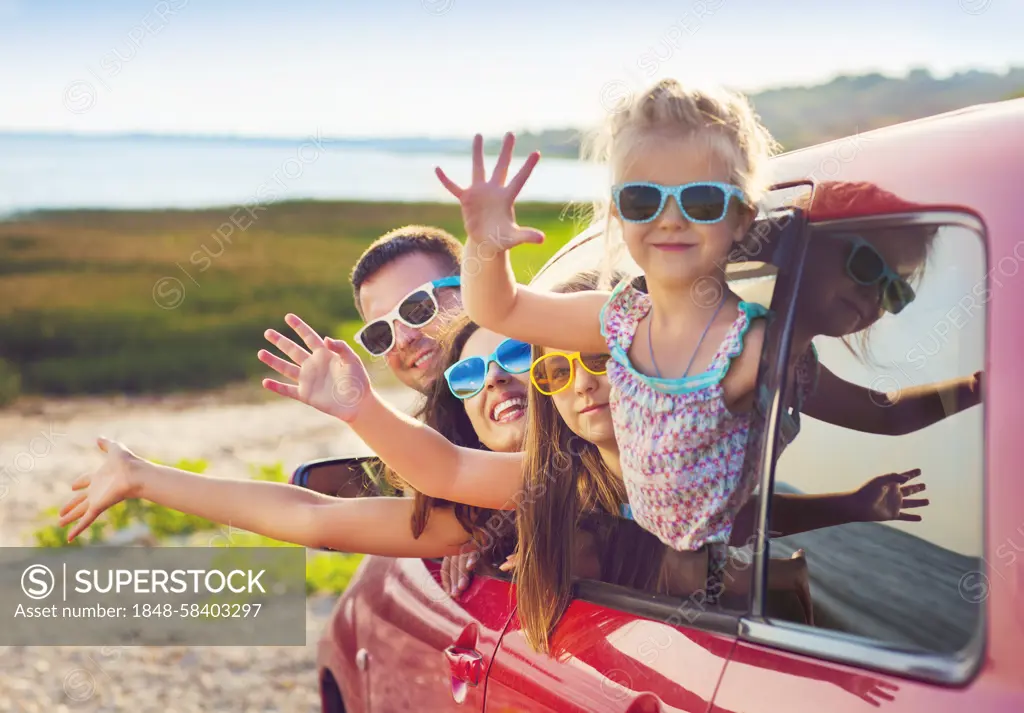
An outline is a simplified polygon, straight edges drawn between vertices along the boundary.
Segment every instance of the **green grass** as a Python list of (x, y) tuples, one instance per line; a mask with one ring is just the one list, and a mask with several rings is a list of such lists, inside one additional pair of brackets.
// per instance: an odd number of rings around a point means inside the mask
[[(254, 356), (266, 343), (262, 335), (267, 327), (284, 328), (283, 315), (295, 311), (319, 331), (341, 337), (351, 336), (359, 323), (347, 277), (355, 261), (370, 242), (392, 228), (412, 223), (436, 225), (461, 238), (464, 233), (457, 204), (300, 201), (269, 205), (247, 229), (219, 239), (215, 233), (232, 215), (234, 208), (187, 211), (50, 211), (0, 224), (0, 404), (19, 394), (147, 393), (210, 388), (271, 374)], [(582, 227), (565, 205), (525, 204), (516, 208), (518, 221), (546, 232), (545, 245), (519, 247), (511, 253), (518, 277), (524, 281)]]

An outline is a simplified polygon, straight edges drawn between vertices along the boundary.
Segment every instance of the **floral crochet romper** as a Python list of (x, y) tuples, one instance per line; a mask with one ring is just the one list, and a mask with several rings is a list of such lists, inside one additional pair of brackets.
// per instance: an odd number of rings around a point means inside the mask
[[(706, 372), (677, 379), (662, 379), (641, 374), (630, 364), (627, 354), (639, 324), (650, 310), (649, 296), (624, 281), (613, 291), (601, 314), (601, 328), (611, 355), (607, 368), (611, 388), (610, 405), (629, 505), (622, 512), (676, 551), (708, 549), (709, 563), (707, 601), (714, 603), (722, 586), (721, 578), (728, 555), (727, 545), (735, 517), (756, 486), (756, 477), (743, 468), (751, 415), (733, 414), (726, 408), (721, 383), (733, 358), (742, 353), (744, 337), (752, 321), (768, 314), (763, 306), (741, 301), (738, 314)], [(816, 355), (798, 371), (797, 404), (813, 389), (817, 368)], [(788, 444), (799, 430), (798, 407), (785, 418), (782, 440)]]

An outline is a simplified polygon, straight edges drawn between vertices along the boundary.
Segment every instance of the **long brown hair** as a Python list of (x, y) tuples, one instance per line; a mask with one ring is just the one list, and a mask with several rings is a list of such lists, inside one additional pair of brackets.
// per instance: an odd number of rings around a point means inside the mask
[[(551, 399), (531, 387), (528, 399), (524, 463), (524, 484), (526, 496), (517, 508), (518, 560), (514, 576), (517, 586), (517, 613), (526, 639), (535, 650), (547, 652), (550, 633), (571, 599), (575, 533), (583, 515), (594, 510), (616, 515), (625, 497), (623, 482), (605, 464), (596, 446), (573, 433), (558, 413)], [(597, 289), (599, 272), (584, 272), (553, 288), (557, 292), (577, 292)], [(542, 348), (534, 345), (534, 359), (542, 355)], [(616, 283), (624, 276), (620, 274), (611, 276)]]
[[(415, 416), (457, 446), (482, 450), (488, 450), (480, 440), (466, 412), (464, 403), (452, 394), (443, 375), (446, 369), (459, 360), (466, 342), (480, 327), (463, 314), (450, 321), (438, 339), (439, 351), (433, 383), (422, 405)], [(500, 512), (428, 496), (414, 491), (414, 510), (411, 523), (413, 537), (418, 538), (426, 528), (431, 511), (435, 508), (452, 508), (459, 523), (479, 544), (485, 534), (506, 543), (513, 530), (513, 511)], [(386, 468), (384, 474), (389, 483), (402, 490), (414, 490), (393, 470)]]

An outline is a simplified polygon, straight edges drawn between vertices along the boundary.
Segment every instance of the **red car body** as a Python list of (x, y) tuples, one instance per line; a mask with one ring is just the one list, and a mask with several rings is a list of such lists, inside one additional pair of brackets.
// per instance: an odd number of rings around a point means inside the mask
[[(954, 657), (937, 667), (881, 645), (860, 664), (845, 660), (841, 644), (808, 646), (801, 634), (788, 634), (755, 615), (719, 623), (712, 615), (695, 627), (681, 617), (665, 616), (664, 604), (631, 591), (582, 583), (558, 627), (558, 657), (535, 653), (527, 645), (516, 618), (514, 586), (505, 578), (478, 572), (463, 596), (453, 600), (440, 589), (439, 561), (366, 557), (319, 642), (319, 667), (325, 711), (470, 710), (505, 711), (671, 711), (731, 713), (852, 712), (882, 707), (892, 711), (1021, 713), (1024, 709), (1024, 563), (1000, 566), (992, 557), (1014, 535), (1024, 544), (1024, 439), (1018, 423), (1024, 422), (1024, 317), (1024, 278), (1004, 279), (987, 304), (984, 419), (984, 579), (988, 587), (979, 641), (971, 656)], [(912, 202), (974, 215), (984, 226), (990, 280), (998, 260), (1017, 251), (1024, 257), (1024, 99), (944, 114), (783, 155), (772, 161), (778, 182), (869, 181)], [(565, 248), (552, 262), (572, 262), (575, 248), (592, 237), (584, 235)]]

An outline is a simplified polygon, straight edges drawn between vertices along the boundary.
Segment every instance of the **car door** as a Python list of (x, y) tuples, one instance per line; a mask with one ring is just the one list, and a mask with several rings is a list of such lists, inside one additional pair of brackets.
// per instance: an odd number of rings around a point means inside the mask
[(660, 578), (663, 559), (673, 555), (656, 537), (638, 527), (634, 522), (615, 518), (613, 526), (590, 528), (590, 521), (614, 518), (592, 514), (580, 527), (577, 540), (598, 529), (614, 533), (598, 541), (601, 557), (600, 574), (593, 572), (576, 582), (571, 602), (550, 637), (550, 653), (537, 653), (529, 645), (517, 617), (513, 617), (492, 664), (488, 681), (486, 711), (684, 711), (689, 713), (706, 711), (735, 641), (739, 613), (705, 604), (703, 592), (672, 594)]
[[(823, 529), (765, 539), (754, 569), (770, 578), (773, 560), (803, 549), (807, 559), (814, 615), (813, 624), (793, 621), (757, 588), (711, 710), (762, 713), (894, 711), (1014, 711), (1024, 709), (1024, 688), (1020, 674), (1021, 599), (1011, 564), (1017, 560), (1008, 544), (1015, 533), (999, 532), (985, 516), (1014, 508), (1020, 521), (1020, 504), (986, 498), (985, 404), (960, 411), (954, 403), (943, 403), (949, 416), (916, 430), (894, 420), (885, 434), (865, 433), (805, 417), (799, 436), (780, 456), (771, 446), (777, 434), (768, 432), (755, 456), (772, 465), (764, 471), (761, 493), (868, 492), (875, 476), (918, 468), (928, 491), (905, 502), (907, 519), (850, 522)], [(987, 268), (983, 224), (969, 214), (943, 211), (841, 220), (811, 227), (806, 240), (825, 240), (833, 234), (856, 234), (874, 241), (911, 241), (924, 234), (930, 242), (928, 270), (920, 278), (913, 303), (898, 314), (885, 315), (872, 329), (865, 359), (839, 337), (814, 340), (822, 364), (845, 379), (900, 398), (913, 389), (979, 372), (991, 361), (986, 353), (987, 306), (1000, 276)], [(779, 347), (793, 320), (780, 319), (765, 351)], [(809, 270), (793, 288), (795, 306), (799, 304)], [(768, 402), (783, 382), (768, 375)], [(779, 529), (766, 508), (765, 534)], [(769, 372), (774, 371), (779, 354), (768, 354)], [(999, 382), (999, 373), (985, 374), (986, 384)], [(1014, 339), (1006, 330), (1019, 329), (1007, 323), (1000, 337)], [(987, 475), (1017, 478), (1014, 471)], [(997, 557), (986, 556), (986, 541)], [(800, 257), (806, 247), (789, 253)]]
[(499, 640), (514, 610), (514, 599), (508, 582), (488, 575), (484, 568), (473, 577), (467, 590), (454, 600), (440, 585), (440, 560), (427, 559), (374, 557), (366, 566), (374, 574), (361, 584), (359, 598), (361, 649), (356, 655), (364, 658), (370, 711), (420, 710), (425, 711), (483, 710), (487, 674)]

